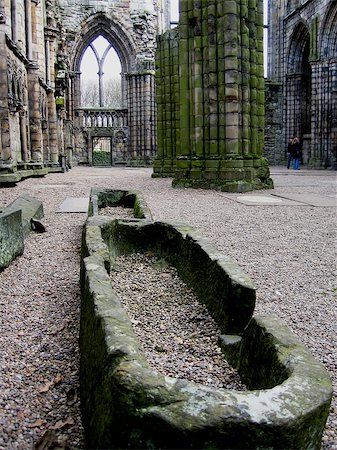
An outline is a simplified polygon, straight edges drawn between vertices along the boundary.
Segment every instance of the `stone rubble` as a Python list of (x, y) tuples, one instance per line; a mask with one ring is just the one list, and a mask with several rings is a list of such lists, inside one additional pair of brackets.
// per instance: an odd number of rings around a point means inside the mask
[[(0, 188), (0, 204), (5, 206), (22, 194), (26, 193), (43, 201), (45, 217), (41, 220), (48, 230), (45, 234), (30, 234), (25, 241), (25, 253), (0, 274), (0, 449), (59, 448), (84, 448), (83, 430), (81, 425), (78, 392), (79, 353), (78, 349), (80, 296), (79, 289), (79, 272), (81, 233), (86, 214), (60, 214), (55, 212), (66, 197), (89, 197), (91, 186), (141, 191), (155, 219), (185, 222), (197, 229), (221, 251), (235, 259), (257, 286), (257, 299), (256, 312), (273, 314), (289, 326), (298, 337), (325, 366), (329, 372), (337, 393), (336, 331), (337, 321), (336, 294), (336, 209), (305, 206), (270, 205), (249, 206), (237, 203), (234, 198), (216, 191), (171, 189), (171, 179), (151, 179), (151, 169), (129, 169), (121, 168), (105, 169), (76, 167), (64, 174), (51, 174), (44, 178), (26, 179), (13, 188)], [(276, 187), (275, 191), (259, 191), (258, 195), (297, 193), (308, 194), (312, 193), (333, 197), (335, 193), (335, 174), (331, 172), (313, 172), (302, 170), (298, 173), (279, 171), (273, 177)], [(323, 438), (322, 450), (337, 450), (337, 409), (335, 396)]]

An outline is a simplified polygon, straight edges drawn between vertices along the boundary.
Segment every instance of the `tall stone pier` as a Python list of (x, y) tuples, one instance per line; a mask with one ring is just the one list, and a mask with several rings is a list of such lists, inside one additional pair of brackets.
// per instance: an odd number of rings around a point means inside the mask
[(263, 19), (263, 0), (230, 0), (226, 1), (210, 0), (180, 0), (180, 17), (178, 27), (159, 36), (156, 61), (158, 138), (158, 153), (154, 165), (153, 177), (173, 176), (173, 185), (192, 187), (213, 188), (231, 192), (242, 192), (254, 189), (272, 187), (267, 160), (263, 158), (264, 136)]

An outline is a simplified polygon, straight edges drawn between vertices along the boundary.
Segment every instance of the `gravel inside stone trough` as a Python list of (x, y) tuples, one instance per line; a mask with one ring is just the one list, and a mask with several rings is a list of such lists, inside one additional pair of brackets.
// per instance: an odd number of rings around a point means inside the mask
[(113, 218), (120, 219), (130, 219), (134, 218), (133, 208), (128, 208), (121, 206), (110, 206), (112, 207), (108, 207), (100, 208), (98, 212), (100, 214), (98, 215), (103, 215), (112, 216)]
[(225, 360), (218, 344), (218, 339), (220, 331), (205, 307), (201, 305), (194, 293), (185, 284), (179, 277), (176, 270), (165, 262), (150, 254), (138, 254), (119, 256), (114, 263), (111, 273), (112, 287), (119, 297), (131, 320), (134, 331), (140, 341), (145, 355), (151, 367), (161, 374), (172, 377), (180, 378), (218, 388), (245, 390), (238, 374)]
[[(171, 179), (152, 179), (150, 169), (77, 167), (64, 174), (51, 174), (43, 178), (26, 179), (12, 188), (0, 188), (0, 205), (5, 206), (24, 193), (43, 201), (45, 217), (41, 220), (48, 231), (42, 234), (31, 233), (25, 241), (25, 253), (16, 259), (11, 266), (0, 273), (0, 449), (66, 448), (81, 449), (85, 447), (80, 415), (78, 386), (79, 380), (79, 273), (81, 230), (86, 217), (86, 213), (66, 214), (56, 212), (66, 197), (88, 197), (92, 186), (141, 191), (155, 219), (183, 222), (191, 225), (209, 239), (218, 250), (232, 257), (253, 280), (257, 288), (256, 313), (272, 314), (288, 325), (301, 341), (328, 370), (333, 382), (335, 395), (323, 437), (322, 450), (337, 449), (337, 419), (336, 396), (337, 391), (336, 224), (336, 209), (331, 207), (316, 207), (305, 205), (268, 205), (248, 206), (236, 201), (237, 194), (228, 195), (213, 191), (171, 188)], [(270, 191), (256, 191), (253, 195), (288, 194), (318, 195), (336, 198), (336, 174), (328, 171), (304, 171), (274, 170), (275, 189)]]

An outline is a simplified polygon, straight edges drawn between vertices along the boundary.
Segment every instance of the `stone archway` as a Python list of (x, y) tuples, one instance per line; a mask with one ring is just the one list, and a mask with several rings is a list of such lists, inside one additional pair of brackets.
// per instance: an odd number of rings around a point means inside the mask
[(100, 36), (104, 37), (115, 50), (121, 62), (122, 92), (123, 102), (126, 106), (127, 88), (126, 74), (134, 68), (136, 61), (135, 57), (137, 50), (135, 45), (130, 38), (119, 25), (107, 17), (103, 13), (99, 13), (90, 17), (82, 28), (80, 35), (78, 36), (73, 49), (73, 57), (71, 63), (72, 68), (75, 75), (74, 92), (74, 108), (80, 107), (79, 95), (80, 89), (80, 67), (82, 58), (87, 48), (96, 38)]
[[(129, 23), (114, 17), (113, 13), (95, 12), (87, 17), (81, 23), (81, 32), (77, 35), (69, 49), (72, 74), (70, 90), (72, 115), (75, 131), (75, 136), (79, 136), (78, 140), (74, 137), (74, 159), (83, 160), (83, 155), (89, 165), (92, 158), (90, 147), (83, 148), (84, 139), (80, 139), (81, 132), (88, 132), (93, 135), (92, 123), (101, 128), (100, 133), (113, 136), (118, 130), (125, 134), (127, 142), (123, 141), (123, 149), (127, 148), (127, 151), (120, 152), (124, 157), (123, 162), (128, 161), (132, 164), (142, 164), (151, 162), (156, 153), (156, 124), (155, 120), (156, 110), (155, 104), (154, 57), (156, 33), (156, 23), (157, 17), (149, 14), (133, 12), (124, 17)], [(88, 46), (99, 36), (104, 37), (117, 53), (121, 63), (122, 105), (121, 109), (113, 109), (109, 111), (98, 108), (88, 111), (81, 107), (80, 94), (80, 70), (81, 60)], [(116, 128), (116, 116), (121, 123), (121, 129)], [(105, 121), (109, 122), (102, 131)]]
[(295, 30), (291, 39), (288, 54), (286, 81), (286, 137), (288, 141), (291, 136), (297, 136), (303, 141), (304, 147), (304, 161), (307, 162), (309, 157), (310, 139), (311, 134), (312, 96), (312, 71), (310, 61), (310, 38), (309, 31), (304, 23), (300, 23)]
[(319, 53), (320, 58), (319, 62), (313, 65), (313, 88), (318, 94), (314, 100), (313, 107), (313, 129), (312, 152), (312, 164), (316, 166), (333, 167), (337, 167), (337, 1), (333, 0), (330, 5), (322, 23), (319, 45)]

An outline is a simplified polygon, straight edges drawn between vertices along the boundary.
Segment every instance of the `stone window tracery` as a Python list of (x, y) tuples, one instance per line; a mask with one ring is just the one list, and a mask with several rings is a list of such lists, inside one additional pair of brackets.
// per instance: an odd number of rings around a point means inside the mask
[[(121, 64), (118, 56), (112, 44), (106, 39), (100, 35), (89, 44), (84, 52), (81, 63), (81, 100), (82, 106), (93, 107), (101, 107), (120, 108), (122, 103), (121, 76)], [(97, 70), (95, 75), (93, 67)]]

